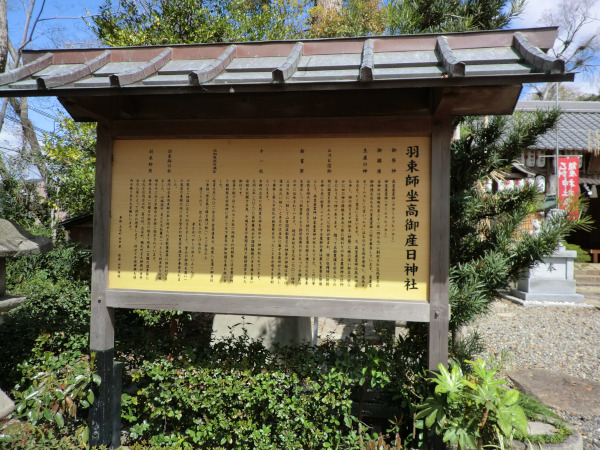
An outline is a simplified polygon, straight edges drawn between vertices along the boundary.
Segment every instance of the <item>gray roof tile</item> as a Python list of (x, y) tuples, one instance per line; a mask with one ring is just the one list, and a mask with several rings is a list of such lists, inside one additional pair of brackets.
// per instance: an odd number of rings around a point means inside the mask
[[(559, 150), (571, 151), (600, 151), (600, 102), (559, 102), (559, 106), (563, 111), (557, 127), (558, 133), (558, 142)], [(539, 137), (534, 147), (536, 149), (556, 149), (557, 132), (553, 130)], [(532, 111), (536, 109), (548, 109), (556, 106), (555, 101), (549, 102), (518, 102), (516, 109), (518, 111)]]
[[(31, 66), (0, 75), (0, 96), (35, 95), (54, 95), (61, 96), (84, 95), (120, 95), (142, 89), (143, 95), (162, 94), (170, 87), (169, 93), (178, 93), (177, 89), (184, 86), (194, 89), (201, 85), (218, 89), (218, 85), (235, 85), (238, 93), (246, 87), (253, 92), (281, 90), (282, 84), (293, 90), (312, 90), (311, 83), (320, 83), (319, 89), (366, 88), (468, 86), (498, 85), (513, 86), (528, 82), (569, 81), (574, 75), (557, 68), (538, 48), (545, 49), (552, 47), (556, 31), (555, 27), (525, 30), (506, 30), (428, 35), (371, 37), (344, 39), (305, 40), (301, 45), (293, 41), (117, 48), (65, 49), (24, 52), (24, 60)], [(444, 41), (444, 50), (440, 53), (439, 40)], [(48, 54), (52, 60), (48, 66)]]

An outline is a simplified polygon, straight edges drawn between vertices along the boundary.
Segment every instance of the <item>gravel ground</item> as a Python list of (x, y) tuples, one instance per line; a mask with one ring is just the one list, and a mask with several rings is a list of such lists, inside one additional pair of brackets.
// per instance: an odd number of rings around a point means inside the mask
[[(524, 307), (505, 300), (498, 300), (492, 304), (490, 313), (477, 321), (473, 328), (481, 337), (486, 349), (482, 357), (488, 360), (498, 356), (504, 351), (508, 353), (503, 365), (505, 371), (530, 368), (543, 368), (590, 380), (600, 382), (600, 309), (568, 306), (536, 306)], [(563, 411), (557, 411), (566, 421), (576, 426), (581, 431), (585, 450), (600, 450), (600, 416), (586, 416), (569, 414)]]

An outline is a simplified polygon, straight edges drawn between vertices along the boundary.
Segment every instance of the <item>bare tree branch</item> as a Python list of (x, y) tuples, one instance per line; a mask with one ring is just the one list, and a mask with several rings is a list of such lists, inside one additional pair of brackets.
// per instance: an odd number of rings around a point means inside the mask
[(48, 21), (57, 20), (82, 20), (86, 18), (95, 17), (100, 16), (100, 14), (89, 14), (85, 16), (79, 16), (65, 17), (57, 16), (45, 18), (42, 18), (38, 19), (38, 22)]
[[(600, 19), (597, 15), (597, 5), (599, 0), (561, 0), (557, 5), (556, 9), (544, 11), (540, 22), (545, 25), (558, 26), (559, 31), (555, 46), (548, 52), (551, 56), (564, 60), (568, 71), (581, 71), (589, 77), (595, 77), (595, 67), (591, 62), (600, 51), (600, 30), (588, 34), (587, 30), (592, 23), (600, 23)], [(534, 97), (541, 100), (549, 100), (554, 94), (553, 84), (548, 84), (532, 88), (535, 90)]]
[[(8, 59), (8, 28), (7, 15), (6, 0), (0, 0), (0, 72), (4, 72), (6, 68)], [(1, 130), (1, 124), (0, 127)]]
[[(42, 4), (39, 11), (38, 15), (34, 21), (29, 34), (29, 39), (28, 37), (27, 43), (31, 42), (32, 39), (36, 28), (39, 22), (45, 6), (46, 0), (42, 0)], [(35, 0), (32, 0), (32, 3), (35, 4)], [(32, 11), (33, 13), (33, 8)]]

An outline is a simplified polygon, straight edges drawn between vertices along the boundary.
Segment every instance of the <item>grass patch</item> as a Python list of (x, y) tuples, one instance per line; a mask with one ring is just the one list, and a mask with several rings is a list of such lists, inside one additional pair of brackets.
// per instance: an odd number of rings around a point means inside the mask
[(527, 416), (528, 420), (542, 422), (553, 426), (557, 431), (554, 433), (532, 435), (525, 437), (518, 436), (516, 439), (533, 444), (556, 444), (563, 443), (573, 432), (552, 409), (531, 397), (521, 393), (519, 397), (519, 404), (522, 408)]

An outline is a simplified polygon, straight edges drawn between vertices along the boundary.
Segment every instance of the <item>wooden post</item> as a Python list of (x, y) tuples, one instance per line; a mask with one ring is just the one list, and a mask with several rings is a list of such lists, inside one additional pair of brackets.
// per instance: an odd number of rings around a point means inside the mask
[(95, 393), (95, 399), (90, 412), (90, 446), (96, 446), (105, 445), (110, 446), (117, 442), (120, 431), (113, 426), (114, 403), (117, 396), (114, 387), (114, 310), (106, 306), (106, 293), (108, 274), (109, 246), (109, 232), (112, 154), (112, 138), (110, 125), (103, 123), (99, 123), (97, 129), (96, 177), (95, 190), (94, 227), (92, 267), (91, 325), (90, 336), (90, 350), (95, 357), (96, 369), (101, 379), (101, 383)]
[[(432, 117), (431, 193), (430, 269), (430, 307), (428, 367), (432, 371), (437, 371), (440, 363), (447, 367), (448, 361), (449, 301), (448, 283), (449, 277), (449, 250), (450, 226), (449, 222), (450, 208), (450, 145), (452, 133), (451, 124), (451, 118), (449, 114), (437, 114)], [(427, 430), (425, 437), (425, 448), (432, 450), (441, 450), (446, 447), (441, 436), (436, 435), (432, 430)], [(434, 386), (429, 386), (432, 391)]]
[(450, 212), (450, 145), (452, 132), (450, 114), (438, 114), (433, 117), (432, 128), (431, 188), (431, 229), (430, 252), (430, 313), (429, 336), (429, 355), (428, 366), (430, 370), (437, 370), (440, 363), (447, 365), (448, 361), (449, 295), (448, 291), (450, 226), (449, 222)]

